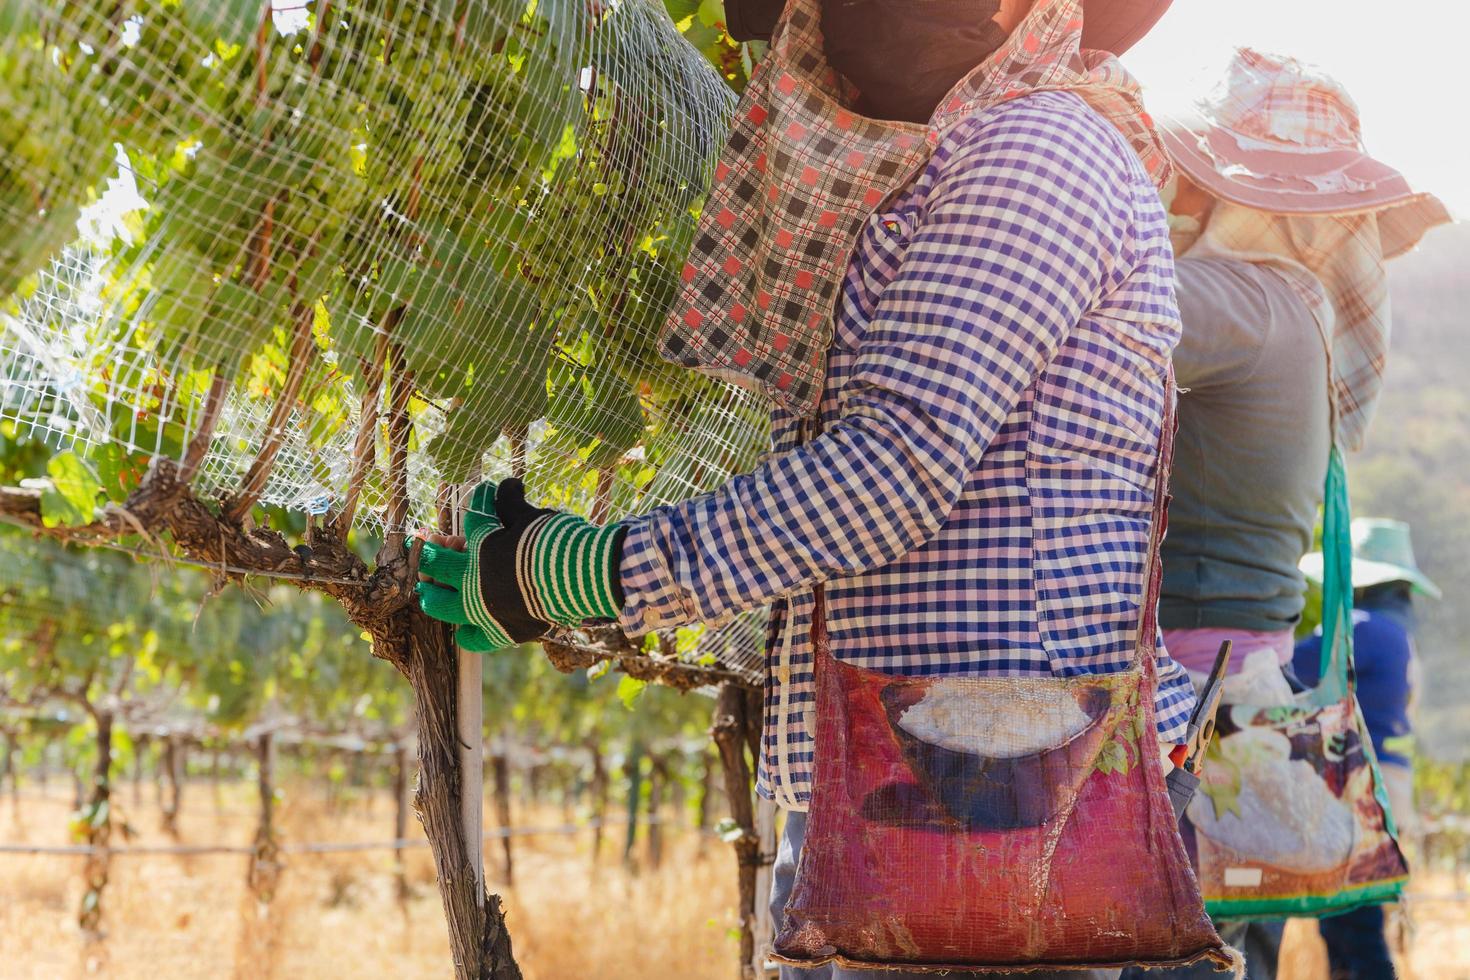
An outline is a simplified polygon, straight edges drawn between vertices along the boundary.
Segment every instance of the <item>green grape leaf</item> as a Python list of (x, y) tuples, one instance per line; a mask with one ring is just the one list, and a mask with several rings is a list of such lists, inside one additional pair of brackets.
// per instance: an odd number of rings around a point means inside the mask
[(158, 455), (169, 458), (180, 458), (184, 449), (184, 431), (179, 421), (169, 421), (160, 428), (155, 403), (141, 406), (118, 400), (109, 406), (110, 430), (115, 440), (122, 444), (154, 447)]
[(129, 452), (123, 444), (116, 442), (108, 442), (99, 446), (91, 452), (90, 461), (94, 466), (101, 493), (111, 500), (121, 501), (140, 481), (147, 471), (147, 461), (145, 457)]
[[(676, 25), (693, 16), (701, 7), (701, 0), (664, 0), (664, 6), (670, 17)], [(723, 20), (723, 10), (722, 8), (720, 20)]]
[(701, 0), (697, 9), (697, 16), (700, 24), (706, 27), (713, 27), (724, 24), (725, 17), (723, 0)]
[(289, 294), (284, 285), (268, 280), (259, 292), (232, 280), (224, 279), (217, 283), (209, 304), (196, 326), (195, 331), (202, 361), (208, 353), (215, 355), (214, 363), (227, 373), (233, 373), (241, 358), (256, 351), (271, 338), (274, 327), (280, 323)]
[(463, 14), (464, 20), (463, 32), (467, 42), (483, 51), (493, 51), (503, 46), (506, 37), (511, 29), (504, 11), (505, 5), (467, 3)]
[(43, 522), (48, 527), (85, 525), (94, 519), (98, 496), (104, 491), (97, 475), (87, 463), (72, 450), (53, 455), (46, 465), (50, 485), (41, 495), (41, 514)]
[(15, 38), (24, 32), (37, 30), (39, 26), (39, 20), (37, 16), (37, 5), (25, 2), (25, 0), (0, 0), (0, 37)]
[(552, 370), (553, 392), (548, 405), (547, 421), (556, 431), (552, 443), (563, 452), (572, 452), (584, 457), (591, 468), (600, 469), (617, 464), (629, 449), (643, 437), (645, 423), (641, 406), (630, 385), (620, 377), (607, 371), (580, 369), (559, 361)]
[(228, 43), (241, 44), (253, 39), (261, 23), (264, 12), (270, 8), (269, 0), (193, 0), (182, 4), (195, 28), (202, 36), (219, 39)]
[(1128, 754), (1124, 746), (1116, 740), (1109, 740), (1100, 750), (1095, 763), (1095, 769), (1102, 774), (1125, 773), (1129, 770), (1129, 759)]
[(644, 692), (647, 686), (646, 682), (624, 674), (619, 680), (616, 691), (617, 696), (625, 708), (632, 710), (637, 700)]

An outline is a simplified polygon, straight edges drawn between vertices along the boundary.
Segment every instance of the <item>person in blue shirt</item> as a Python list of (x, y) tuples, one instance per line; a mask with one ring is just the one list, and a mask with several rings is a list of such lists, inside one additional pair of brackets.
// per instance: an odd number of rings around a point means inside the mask
[[(1411, 833), (1416, 818), (1412, 799), (1410, 706), (1416, 683), (1413, 594), (1440, 598), (1440, 589), (1416, 566), (1408, 524), (1382, 519), (1360, 519), (1353, 521), (1354, 661), (1358, 699), (1382, 773), (1402, 840)], [(1331, 980), (1392, 980), (1395, 974), (1385, 936), (1383, 906), (1372, 905), (1319, 920), (1319, 929), (1327, 947)], [(1320, 628), (1296, 646), (1292, 669), (1302, 683), (1313, 687), (1319, 680), (1323, 637)], [(1321, 583), (1322, 555), (1316, 552), (1303, 558), (1302, 568), (1308, 579)]]

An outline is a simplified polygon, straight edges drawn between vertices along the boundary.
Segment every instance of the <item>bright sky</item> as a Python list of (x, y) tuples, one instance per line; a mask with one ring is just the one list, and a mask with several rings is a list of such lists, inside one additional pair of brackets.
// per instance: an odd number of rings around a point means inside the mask
[(1462, 0), (1176, 0), (1154, 30), (1123, 59), (1143, 83), (1150, 108), (1159, 113), (1186, 105), (1215, 85), (1233, 48), (1242, 45), (1297, 57), (1321, 67), (1344, 84), (1360, 107), (1368, 152), (1406, 173), (1416, 189), (1437, 193), (1458, 219), (1470, 219), (1470, 31), (1470, 4)]

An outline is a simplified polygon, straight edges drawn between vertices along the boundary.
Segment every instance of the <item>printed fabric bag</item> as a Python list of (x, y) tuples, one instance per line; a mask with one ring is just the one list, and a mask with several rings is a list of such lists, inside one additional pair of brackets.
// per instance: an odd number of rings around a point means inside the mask
[(1171, 387), (1161, 443), (1145, 593), (1132, 668), (1112, 674), (1065, 677), (933, 677), (884, 674), (840, 662), (830, 654), (820, 587), (812, 627), (817, 672), (815, 773), (807, 830), (793, 890), (775, 946), (778, 960), (803, 967), (833, 962), (855, 969), (901, 966), (918, 971), (1183, 964), (1209, 958), (1224, 967), (1236, 963), (1207, 918), (1165, 786), (1155, 726), (1154, 706), (1158, 543), (1164, 528), (1166, 479), (1173, 429)]
[(1350, 516), (1345, 472), (1340, 452), (1333, 447), (1324, 494), (1323, 662), (1318, 686), (1277, 707), (1235, 703), (1221, 706), (1215, 742), (1207, 757), (1201, 785), (1187, 811), (1184, 836), (1197, 861), (1200, 884), (1211, 915), (1221, 920), (1333, 914), (1362, 905), (1395, 901), (1408, 875), (1385, 787), (1354, 692), (1352, 665), (1352, 614)]

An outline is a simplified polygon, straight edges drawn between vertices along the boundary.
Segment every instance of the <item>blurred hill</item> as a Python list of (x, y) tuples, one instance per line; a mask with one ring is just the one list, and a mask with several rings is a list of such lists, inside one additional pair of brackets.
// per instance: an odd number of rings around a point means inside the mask
[(1428, 235), (1418, 250), (1389, 264), (1394, 316), (1390, 358), (1385, 391), (1364, 451), (1349, 458), (1354, 514), (1398, 518), (1412, 524), (1416, 554), (1422, 567), (1446, 593), (1443, 602), (1418, 602), (1422, 623), (1418, 640), (1424, 673), (1417, 728), (1423, 750), (1442, 759), (1470, 759), (1470, 227), (1470, 223), (1436, 229)]

